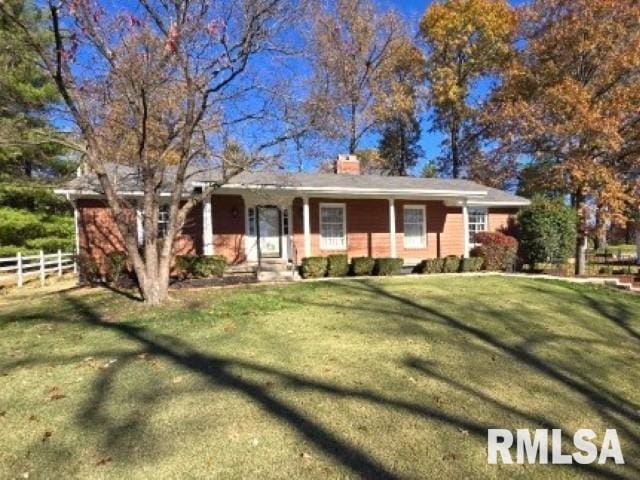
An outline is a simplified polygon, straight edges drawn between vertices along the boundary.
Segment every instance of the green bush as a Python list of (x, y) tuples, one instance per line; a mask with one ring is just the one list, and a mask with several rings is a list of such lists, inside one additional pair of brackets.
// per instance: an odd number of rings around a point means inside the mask
[(222, 277), (226, 268), (227, 262), (225, 257), (217, 255), (210, 256), (198, 255), (181, 255), (176, 258), (176, 266), (183, 278), (199, 278)]
[(17, 210), (5, 207), (0, 207), (0, 244), (22, 246), (27, 239), (32, 239), (45, 236), (46, 232), (45, 226), (40, 216), (30, 212)]
[(351, 270), (354, 276), (369, 276), (373, 274), (375, 264), (375, 260), (370, 257), (353, 257), (351, 264)]
[(374, 266), (374, 274), (380, 276), (396, 275), (400, 273), (403, 265), (403, 259), (399, 258), (376, 258)]
[(77, 255), (77, 261), (79, 272), (80, 280), (93, 284), (100, 282), (100, 274), (99, 269), (97, 263), (93, 257), (83, 254)]
[(304, 257), (301, 262), (301, 276), (306, 279), (307, 278), (320, 278), (326, 276), (327, 270), (328, 261), (326, 257)]
[(432, 259), (426, 259), (419, 263), (414, 270), (417, 273), (427, 274), (440, 273), (443, 271), (444, 265), (444, 259), (438, 258)]
[(127, 268), (127, 254), (124, 252), (113, 251), (115, 252), (109, 252), (106, 256), (106, 272), (107, 280), (113, 283), (117, 283), (120, 281), (122, 274)]
[(349, 267), (348, 256), (344, 254), (334, 254), (327, 257), (327, 275), (330, 277), (343, 277), (349, 274)]
[(25, 245), (28, 249), (35, 251), (43, 250), (46, 253), (54, 253), (61, 249), (64, 252), (70, 252), (74, 250), (74, 239), (53, 237), (43, 237), (41, 238), (26, 240)]
[(561, 263), (571, 256), (575, 247), (576, 235), (576, 215), (573, 209), (567, 206), (561, 201), (538, 197), (533, 200), (531, 205), (522, 209), (518, 216), (520, 247), (519, 252), (523, 262), (528, 264), (532, 267), (537, 263), (556, 262)]
[(27, 184), (20, 184), (4, 182), (0, 184), (0, 205), (17, 209), (47, 213), (68, 214), (72, 214), (72, 208), (70, 202), (62, 196), (54, 193), (51, 184), (31, 182)]
[(19, 251), (23, 256), (30, 255), (35, 255), (40, 252), (36, 250), (29, 250), (22, 246), (8, 245), (2, 245), (0, 248), (0, 257), (12, 257), (16, 256)]
[(471, 257), (469, 258), (463, 258), (460, 263), (460, 272), (476, 272), (481, 270), (484, 259), (481, 257)]
[(460, 258), (451, 254), (450, 256), (445, 257), (444, 261), (443, 272), (446, 273), (455, 273), (459, 271), (460, 267)]

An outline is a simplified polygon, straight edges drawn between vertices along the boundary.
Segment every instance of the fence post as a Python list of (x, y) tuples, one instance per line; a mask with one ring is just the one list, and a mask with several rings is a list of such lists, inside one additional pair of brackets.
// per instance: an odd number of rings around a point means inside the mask
[(61, 277), (62, 275), (62, 253), (60, 249), (58, 249), (57, 256), (58, 266), (57, 264), (58, 270), (58, 277)]
[(45, 285), (45, 258), (43, 250), (40, 250), (40, 285), (43, 286)]
[(17, 252), (17, 285), (19, 288), (23, 286), (23, 267), (22, 256), (21, 252)]

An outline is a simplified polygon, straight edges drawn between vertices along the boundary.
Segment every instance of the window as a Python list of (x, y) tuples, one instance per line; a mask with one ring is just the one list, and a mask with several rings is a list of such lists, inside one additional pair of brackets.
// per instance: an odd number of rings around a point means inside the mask
[(282, 217), (283, 225), (283, 234), (285, 237), (288, 236), (289, 232), (289, 216), (288, 209), (283, 209), (282, 211), (283, 219)]
[(422, 248), (426, 247), (426, 211), (425, 206), (421, 205), (412, 206), (406, 205), (404, 208), (403, 216), (404, 224), (404, 244), (405, 248)]
[(256, 226), (255, 209), (253, 208), (248, 208), (248, 227), (249, 235), (251, 236), (255, 236), (256, 234)]
[(165, 238), (168, 228), (169, 222), (169, 205), (160, 205), (158, 213), (158, 238)]
[(469, 245), (476, 245), (475, 236), (477, 232), (483, 232), (487, 230), (487, 210), (483, 208), (468, 208)]
[(326, 250), (342, 250), (346, 249), (346, 233), (345, 210), (344, 204), (320, 204), (320, 248)]

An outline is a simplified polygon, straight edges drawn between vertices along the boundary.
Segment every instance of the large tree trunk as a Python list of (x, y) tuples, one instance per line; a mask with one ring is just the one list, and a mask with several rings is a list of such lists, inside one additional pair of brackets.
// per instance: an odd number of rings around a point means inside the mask
[(585, 206), (585, 196), (582, 189), (580, 187), (576, 192), (574, 198), (574, 202), (578, 217), (575, 256), (575, 275), (584, 275), (586, 272), (586, 252), (587, 240), (586, 229)]
[(452, 172), (452, 176), (455, 180), (460, 177), (460, 168), (459, 141), (459, 135), (457, 122), (455, 122), (452, 127), (450, 133), (451, 152)]
[(357, 109), (356, 103), (352, 103), (351, 107), (350, 122), (350, 135), (349, 150), (349, 154), (355, 154), (357, 146), (357, 129), (356, 114), (357, 116), (356, 107)]

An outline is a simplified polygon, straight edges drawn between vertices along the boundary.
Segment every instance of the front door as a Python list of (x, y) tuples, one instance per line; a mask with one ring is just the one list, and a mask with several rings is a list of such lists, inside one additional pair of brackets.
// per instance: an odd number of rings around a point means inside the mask
[(279, 207), (262, 206), (257, 208), (257, 221), (258, 227), (257, 231), (258, 237), (258, 249), (260, 257), (265, 258), (281, 258), (281, 221)]

